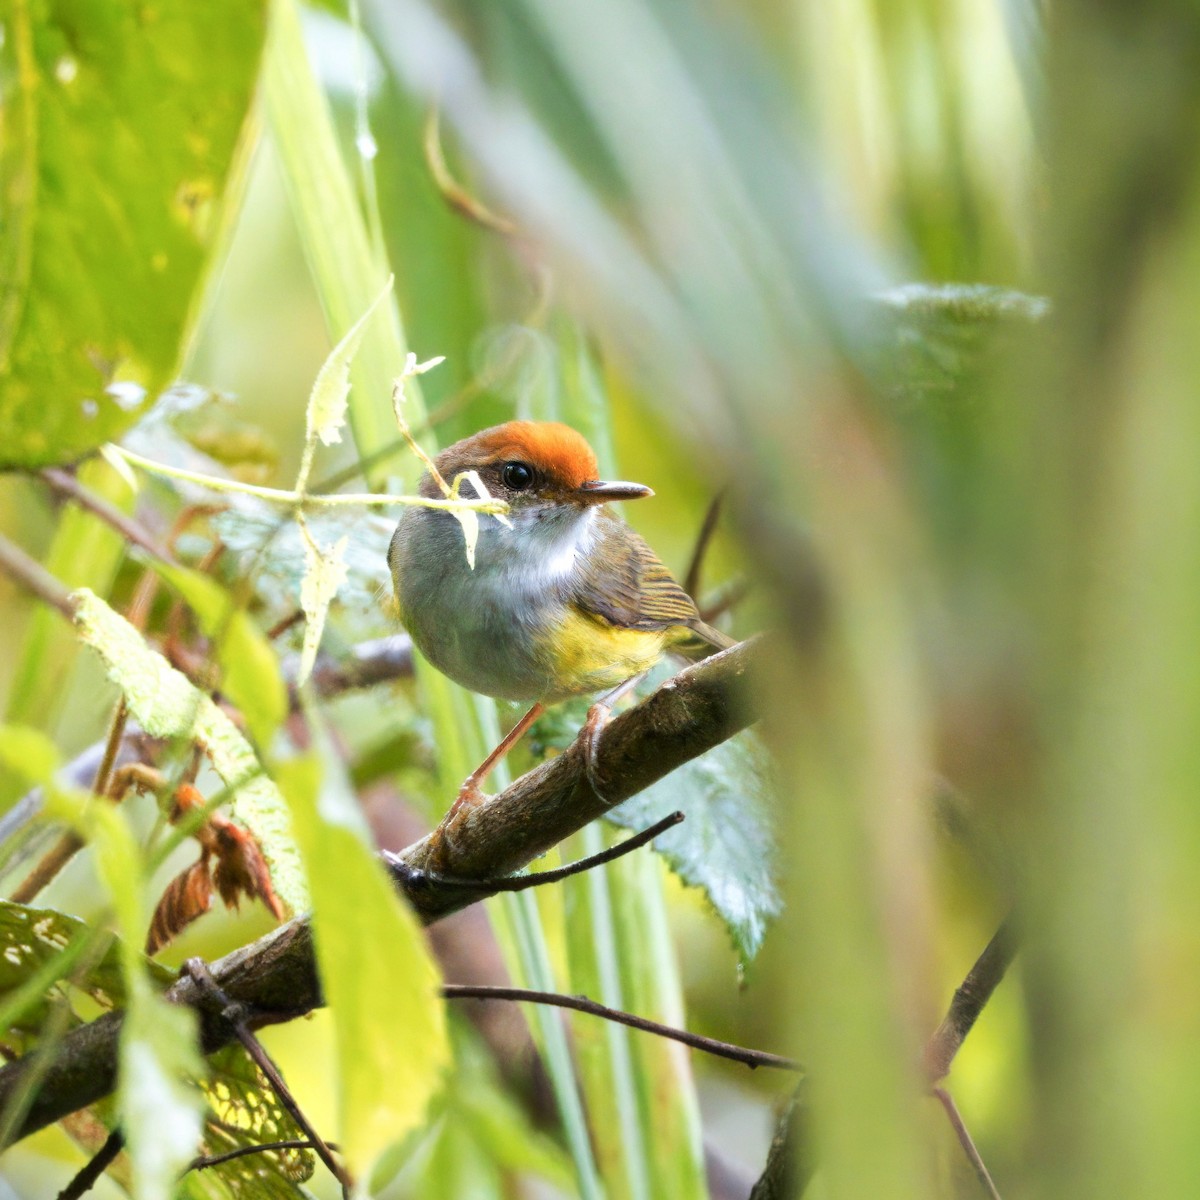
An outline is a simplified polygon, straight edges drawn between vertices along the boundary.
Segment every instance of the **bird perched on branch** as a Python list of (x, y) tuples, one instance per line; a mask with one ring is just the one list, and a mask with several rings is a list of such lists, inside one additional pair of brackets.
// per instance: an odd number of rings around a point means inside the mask
[[(563, 424), (513, 420), (453, 444), (438, 456), (434, 465), (445, 481), (475, 471), (490, 494), (509, 503), (508, 521), (481, 514), (474, 568), (467, 561), (462, 528), (452, 513), (417, 506), (406, 510), (393, 536), (388, 557), (402, 620), (423, 656), (451, 679), (480, 694), (534, 705), (463, 785), (451, 813), (479, 799), (482, 780), (549, 703), (605, 691), (585, 723), (588, 771), (592, 774), (595, 735), (606, 719), (616, 693), (655, 664), (667, 649), (697, 659), (734, 643), (702, 620), (695, 605), (644, 540), (607, 508), (606, 503), (651, 497), (652, 489), (637, 483), (600, 481), (596, 456), (582, 435)], [(427, 473), (418, 489), (424, 497), (440, 497), (440, 482)]]

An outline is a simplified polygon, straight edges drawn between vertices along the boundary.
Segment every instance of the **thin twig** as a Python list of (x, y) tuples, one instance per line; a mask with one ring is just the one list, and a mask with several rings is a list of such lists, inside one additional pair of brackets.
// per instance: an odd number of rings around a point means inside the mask
[(446, 163), (441, 144), (439, 114), (436, 106), (431, 106), (428, 112), (423, 137), (423, 146), (426, 163), (439, 194), (451, 209), (473, 223), (507, 238), (512, 238), (520, 233), (515, 221), (491, 211), (484, 203), (469, 193), (452, 175)]
[(113, 1130), (99, 1149), (87, 1163), (58, 1195), (57, 1200), (79, 1200), (94, 1187), (104, 1172), (115, 1160), (124, 1148), (125, 1143), (123, 1134), (119, 1128)]
[(265, 634), (267, 640), (274, 641), (288, 631), (304, 621), (305, 617), (304, 611), (298, 608), (276, 622)]
[(603, 1005), (586, 997), (518, 988), (481, 985), (444, 985), (441, 992), (446, 999), (504, 1000), (536, 1003), (578, 1011), (672, 1040), (713, 1055), (741, 1063), (752, 1069), (763, 1067), (798, 1072), (804, 1069), (795, 1060), (768, 1052), (743, 1047), (676, 1028)]
[(702, 620), (710, 624), (725, 613), (733, 609), (750, 591), (749, 579), (735, 578), (722, 586), (703, 604), (698, 604)]
[(1015, 957), (1019, 944), (1011, 914), (1004, 920), (955, 993), (946, 1015), (925, 1047), (924, 1061), (929, 1080), (935, 1083), (948, 1073), (954, 1058)]
[(712, 538), (715, 532), (723, 503), (724, 491), (717, 493), (708, 506), (698, 535), (684, 582), (684, 591), (690, 596), (694, 598), (698, 593), (705, 558)]
[[(63, 834), (38, 862), (28, 876), (15, 887), (10, 898), (14, 903), (30, 904), (60, 872), (85, 843), (74, 831)], [(144, 792), (157, 789), (163, 785), (162, 773), (139, 762), (123, 766), (112, 773), (106, 793), (107, 799), (117, 804), (132, 787)], [(121, 740), (119, 736), (113, 751), (114, 759)]]
[[(239, 1147), (217, 1155), (198, 1157), (191, 1162), (185, 1172), (204, 1170), (247, 1156), (283, 1150), (316, 1150), (316, 1144), (306, 1139), (291, 1139), (250, 1146)], [(338, 1143), (329, 1142), (325, 1144), (332, 1150), (338, 1150)]]
[[(613, 861), (643, 846), (668, 829), (685, 820), (683, 812), (676, 811), (647, 828), (611, 847), (564, 866), (530, 874), (479, 880), (462, 879), (429, 873), (413, 872), (409, 877), (409, 885), (434, 884), (453, 888), (457, 887), (491, 894), (499, 892), (516, 892), (557, 882)], [(394, 873), (403, 874), (407, 869), (401, 860), (385, 852), (385, 856)]]
[(944, 1088), (936, 1086), (932, 1089), (932, 1094), (942, 1105), (960, 1144), (975, 1171), (980, 1183), (991, 1200), (1001, 1200), (1000, 1194), (988, 1171), (952, 1097)]
[(70, 622), (74, 619), (75, 605), (67, 588), (54, 576), (13, 542), (0, 534), (0, 571), (38, 598), (59, 612)]
[(44, 468), (40, 473), (42, 479), (57, 491), (71, 499), (109, 525), (131, 543), (136, 545), (152, 556), (166, 562), (174, 562), (172, 555), (139, 523), (110, 502), (81, 483), (75, 475), (60, 468)]
[[(50, 883), (85, 843), (77, 833), (72, 831), (63, 834), (38, 862), (30, 873), (14, 890), (10, 898), (14, 903), (29, 904)], [(92, 783), (93, 794), (102, 794), (108, 787), (115, 762), (123, 741), (127, 718), (127, 709), (123, 698), (117, 702), (110, 725), (103, 754)]]
[(185, 961), (182, 969), (210, 998), (221, 1006), (221, 1015), (229, 1024), (236, 1036), (268, 1081), (284, 1107), (297, 1125), (313, 1144), (314, 1150), (348, 1195), (353, 1186), (353, 1181), (304, 1114), (272, 1059), (248, 1027), (246, 1006), (233, 1001), (219, 986), (203, 960), (195, 957)]

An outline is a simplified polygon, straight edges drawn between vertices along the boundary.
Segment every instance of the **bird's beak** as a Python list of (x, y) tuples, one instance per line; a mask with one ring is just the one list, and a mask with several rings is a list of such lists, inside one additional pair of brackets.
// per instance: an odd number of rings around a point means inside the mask
[(648, 497), (654, 494), (649, 487), (637, 483), (614, 481), (585, 481), (577, 488), (577, 496), (583, 502), (589, 504), (599, 504), (611, 501), (622, 501)]

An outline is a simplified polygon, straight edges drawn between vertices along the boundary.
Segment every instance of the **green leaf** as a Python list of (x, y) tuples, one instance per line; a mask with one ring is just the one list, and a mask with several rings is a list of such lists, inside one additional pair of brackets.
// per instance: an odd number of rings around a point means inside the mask
[(158, 1200), (170, 1194), (178, 1174), (195, 1155), (201, 1138), (204, 1099), (194, 1081), (203, 1071), (198, 1049), (198, 1017), (193, 1010), (172, 1004), (153, 993), (145, 982), (133, 988), (120, 1039), (118, 1108), (133, 1169), (133, 1194), (136, 1200)]
[[(0, 1019), (0, 1030), (8, 1043), (24, 1052), (34, 1045), (48, 1011), (47, 995), (59, 980), (70, 979), (70, 988), (80, 991), (106, 1012), (128, 1005), (129, 998), (123, 973), (126, 946), (112, 936), (99, 961), (87, 957), (98, 930), (61, 912), (0, 901), (0, 1012), (9, 1014)], [(202, 1085), (209, 1107), (198, 1152), (213, 1156), (235, 1148), (297, 1138), (302, 1135), (253, 1061), (239, 1044), (230, 1044), (209, 1057), (207, 1080)], [(234, 1196), (241, 1200), (296, 1200), (294, 1184), (310, 1178), (314, 1163), (309, 1151), (279, 1151), (231, 1161), (201, 1177), (189, 1176), (188, 1194), (198, 1196)], [(158, 990), (174, 982), (175, 972), (143, 956), (141, 968)], [(81, 957), (88, 969), (80, 974)]]
[(306, 444), (296, 487), (297, 491), (305, 491), (317, 440), (327, 446), (341, 441), (341, 429), (345, 422), (350, 384), (351, 364), (368, 323), (380, 305), (392, 291), (394, 277), (389, 276), (384, 288), (333, 349), (318, 371), (306, 410)]
[(0, 763), (27, 782), (38, 784), (46, 784), (59, 767), (61, 760), (58, 750), (52, 740), (39, 730), (26, 726), (5, 724), (0, 726)]
[(199, 619), (202, 632), (215, 642), (217, 661), (221, 669), (221, 689), (240, 710), (256, 743), (265, 749), (287, 713), (288, 697), (274, 650), (248, 613), (237, 605), (229, 592), (213, 579), (196, 571), (155, 560), (153, 565), (160, 576), (180, 592)]
[(0, 59), (5, 125), (0, 158), (0, 198), (5, 214), (0, 235), (0, 464), (24, 466), (69, 461), (120, 434), (175, 373), (211, 250), (221, 234), (222, 201), (236, 172), (237, 144), (253, 93), (264, 35), (264, 0), (225, 0), (142, 9), (120, 0), (32, 0), (9, 7)]
[(686, 820), (655, 839), (654, 847), (685, 883), (701, 888), (728, 929), (743, 965), (755, 957), (771, 920), (781, 912), (782, 903), (776, 878), (775, 839), (770, 814), (774, 801), (769, 756), (754, 732), (747, 731), (689, 762), (610, 812), (609, 819), (624, 828), (642, 830), (676, 809), (685, 812)]
[(111, 897), (122, 937), (120, 956), (127, 997), (126, 1017), (121, 1029), (117, 1104), (133, 1169), (134, 1200), (155, 1200), (166, 1195), (179, 1172), (194, 1155), (200, 1139), (204, 1100), (194, 1082), (203, 1071), (198, 1048), (198, 1017), (194, 1011), (167, 1003), (154, 990), (141, 953), (135, 948), (144, 942), (149, 920), (140, 850), (123, 812), (105, 803), (86, 803), (77, 808), (74, 821), (93, 847), (98, 872)]
[(323, 990), (333, 1016), (338, 1060), (341, 1149), (354, 1176), (365, 1179), (380, 1156), (419, 1124), (450, 1060), (439, 974), (414, 914), (401, 900), (370, 845), (364, 819), (354, 797), (342, 779), (323, 774), (316, 758), (297, 759), (281, 766), (280, 781), (289, 800), (313, 896), (313, 929)]
[(881, 321), (875, 353), (881, 388), (900, 407), (924, 408), (960, 395), (965, 386), (982, 377), (1014, 336), (1028, 336), (1031, 329), (1043, 323), (1051, 312), (1049, 302), (1043, 298), (1008, 289), (986, 285), (942, 285), (915, 283), (894, 287), (871, 297)]
[(155, 737), (195, 739), (202, 744), (218, 775), (231, 790), (230, 816), (255, 836), (265, 857), (275, 892), (292, 913), (308, 908), (307, 890), (296, 847), (292, 839), (287, 805), (239, 730), (217, 706), (145, 643), (138, 631), (86, 588), (72, 594), (76, 607), (76, 625), (83, 640), (99, 652), (114, 683), (120, 688), (133, 715), (147, 732)]
[(350, 537), (344, 536), (331, 546), (323, 549), (309, 535), (307, 527), (301, 518), (300, 526), (304, 541), (306, 567), (300, 590), (301, 605), (306, 619), (302, 649), (297, 675), (297, 685), (302, 686), (308, 679), (313, 668), (331, 603), (349, 573), (344, 559)]
[[(367, 232), (356, 190), (343, 160), (329, 107), (308, 61), (295, 0), (281, 0), (273, 6), (272, 39), (264, 62), (263, 90), (266, 113), (279, 154), (300, 236), (332, 335), (339, 336), (367, 309), (388, 273)], [(370, 455), (399, 441), (386, 399), (408, 352), (398, 307), (394, 298), (387, 305), (388, 320), (374, 320), (365, 331), (351, 368), (350, 421), (360, 458)], [(394, 465), (411, 484), (419, 472), (410, 456), (402, 456)], [(381, 485), (387, 472), (373, 464), (366, 473), (373, 488)], [(416, 383), (411, 389), (415, 420), (424, 415)]]

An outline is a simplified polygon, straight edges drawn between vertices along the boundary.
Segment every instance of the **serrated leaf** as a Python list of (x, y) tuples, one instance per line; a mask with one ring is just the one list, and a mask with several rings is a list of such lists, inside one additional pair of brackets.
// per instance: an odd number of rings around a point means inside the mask
[(119, 434), (173, 374), (212, 247), (221, 234), (221, 200), (233, 176), (238, 140), (253, 94), (265, 32), (264, 0), (226, 0), (156, 8), (152, 18), (121, 0), (6, 5), (0, 55), (0, 100), (5, 116), (0, 157), (0, 370), (0, 462), (23, 466), (70, 461)]
[(257, 744), (265, 749), (287, 713), (288, 699), (277, 657), (266, 638), (245, 610), (237, 606), (229, 592), (213, 579), (196, 571), (155, 560), (153, 564), (158, 574), (179, 591), (198, 617), (203, 634), (214, 641), (217, 661), (221, 669), (221, 689), (241, 712)]
[(775, 840), (770, 813), (774, 802), (770, 758), (754, 731), (746, 731), (687, 763), (647, 789), (613, 809), (608, 819), (627, 829), (643, 829), (676, 810), (684, 811), (686, 820), (655, 839), (654, 846), (677, 875), (688, 885), (700, 887), (727, 927), (743, 964), (755, 958), (770, 922), (783, 908), (775, 870)]
[(312, 443), (319, 439), (325, 445), (330, 445), (341, 441), (340, 430), (345, 423), (350, 385), (350, 370), (352, 361), (369, 321), (392, 290), (394, 277), (390, 275), (385, 285), (366, 310), (350, 328), (334, 348), (319, 370), (311, 392), (306, 412), (307, 442)]
[(322, 549), (308, 534), (307, 528), (301, 524), (304, 541), (306, 567), (300, 590), (300, 601), (306, 620), (301, 655), (297, 675), (297, 687), (306, 683), (314, 666), (330, 605), (349, 573), (344, 559), (350, 537), (344, 536), (327, 549)]
[(298, 853), (292, 839), (287, 805), (273, 781), (266, 775), (248, 743), (230, 719), (207, 697), (146, 644), (139, 633), (97, 596), (85, 588), (71, 594), (76, 607), (75, 622), (81, 638), (102, 656), (110, 678), (121, 689), (131, 712), (150, 736), (165, 738), (191, 738), (201, 742), (217, 773), (232, 792), (228, 813), (255, 837), (267, 862), (275, 892), (292, 913), (308, 908), (308, 896)]
[[(98, 962), (91, 962), (85, 974), (79, 975), (79, 956), (64, 958), (64, 951), (84, 943), (94, 930), (78, 919), (55, 910), (31, 908), (9, 901), (0, 901), (0, 1009), (9, 1009), (32, 982), (36, 988), (35, 1002), (24, 1007), (16, 1027), (0, 1021), (7, 1043), (24, 1051), (34, 1044), (47, 1012), (46, 987), (37, 988), (38, 978), (65, 977), (106, 1012), (126, 1005), (129, 1001), (122, 967), (125, 945), (114, 937)], [(257, 1067), (239, 1044), (230, 1044), (209, 1057), (207, 1078), (202, 1085), (209, 1107), (199, 1152), (212, 1156), (235, 1148), (297, 1138), (302, 1135)], [(188, 1176), (187, 1194), (201, 1197), (235, 1197), (239, 1200), (296, 1200), (294, 1184), (310, 1178), (314, 1165), (309, 1151), (280, 1151), (239, 1159), (199, 1176)], [(176, 978), (176, 973), (151, 960), (142, 957), (142, 969), (157, 989), (167, 988)]]
[(872, 297), (881, 319), (875, 351), (880, 382), (887, 395), (904, 405), (924, 407), (957, 393), (983, 371), (1004, 340), (1028, 332), (1045, 321), (1051, 311), (1049, 302), (1041, 297), (990, 285), (942, 285), (914, 283), (891, 288)]
[(320, 763), (313, 757), (284, 763), (279, 777), (290, 803), (312, 890), (314, 935), (322, 985), (334, 1021), (339, 1078), (340, 1148), (354, 1176), (365, 1179), (380, 1156), (419, 1124), (450, 1060), (439, 974), (414, 914), (396, 892), (367, 839), (364, 818), (344, 780), (322, 775)]
[[(214, 518), (214, 526), (223, 543), (252, 571), (253, 584), (261, 598), (274, 609), (282, 611), (297, 607), (306, 566), (304, 538), (296, 521), (281, 521), (278, 514), (232, 507)], [(305, 522), (313, 541), (322, 546), (346, 538), (344, 561), (348, 573), (339, 594), (345, 608), (376, 611), (380, 590), (390, 590), (391, 585), (386, 560), (387, 548), (395, 528), (396, 520), (346, 508), (330, 508), (306, 513)]]

